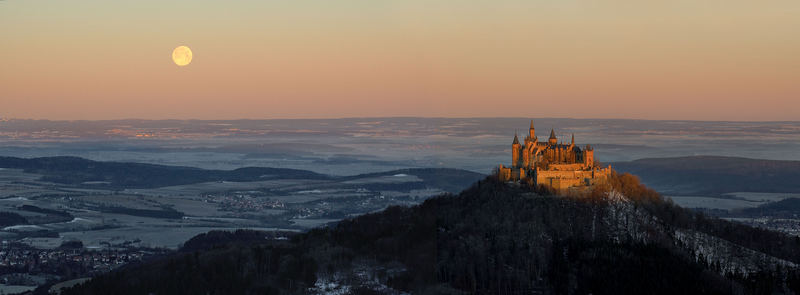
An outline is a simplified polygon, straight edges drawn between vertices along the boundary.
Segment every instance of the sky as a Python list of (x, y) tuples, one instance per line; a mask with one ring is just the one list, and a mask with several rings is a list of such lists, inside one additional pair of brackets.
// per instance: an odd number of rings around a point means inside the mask
[[(759, 121), (800, 120), (800, 0), (724, 1), (692, 0), (653, 1), (493, 0), (432, 0), (152, 1), (68, 1), (0, 0), (0, 117), (60, 120), (137, 118), (154, 119), (328, 118), (402, 116), (441, 117), (547, 117)], [(172, 50), (181, 44), (192, 48), (192, 63), (182, 68), (171, 61)]]

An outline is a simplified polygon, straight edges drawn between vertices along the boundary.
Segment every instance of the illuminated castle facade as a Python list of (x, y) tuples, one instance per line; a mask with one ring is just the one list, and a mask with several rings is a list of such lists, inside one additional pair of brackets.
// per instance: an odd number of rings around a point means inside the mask
[(509, 181), (526, 182), (535, 186), (542, 185), (549, 187), (557, 191), (563, 192), (571, 188), (587, 188), (600, 181), (604, 181), (611, 173), (611, 167), (600, 168), (595, 161), (593, 148), (588, 145), (582, 149), (575, 144), (573, 135), (569, 144), (559, 142), (552, 129), (548, 140), (540, 142), (535, 134), (534, 124), (531, 120), (529, 134), (521, 144), (516, 133), (512, 142), (511, 157), (512, 161), (511, 167), (499, 166), (497, 173), (499, 178), (503, 181)]

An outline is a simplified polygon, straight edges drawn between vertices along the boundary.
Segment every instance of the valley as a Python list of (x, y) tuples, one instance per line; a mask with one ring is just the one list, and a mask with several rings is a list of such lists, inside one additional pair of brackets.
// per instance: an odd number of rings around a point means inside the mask
[[(394, 205), (411, 205), (451, 189), (450, 185), (441, 187), (429, 180), (415, 176), (415, 172), (430, 180), (432, 174), (453, 172), (453, 169), (414, 169), (378, 174), (370, 174), (325, 180), (315, 179), (284, 179), (246, 182), (216, 181), (154, 188), (116, 189), (93, 188), (89, 185), (70, 186), (40, 180), (42, 176), (15, 169), (3, 169), (0, 173), (0, 211), (17, 214), (29, 221), (38, 220), (44, 221), (5, 225), (2, 230), (3, 241), (16, 241), (38, 248), (55, 248), (67, 241), (80, 240), (87, 248), (128, 247), (166, 248), (174, 249), (193, 236), (214, 229), (222, 230), (243, 228), (273, 231), (302, 231), (347, 217), (375, 211)], [(467, 184), (482, 178), (481, 174), (463, 171), (459, 183)], [(46, 221), (55, 214), (62, 214), (64, 218)], [(37, 208), (53, 212), (37, 212), (30, 208)]]

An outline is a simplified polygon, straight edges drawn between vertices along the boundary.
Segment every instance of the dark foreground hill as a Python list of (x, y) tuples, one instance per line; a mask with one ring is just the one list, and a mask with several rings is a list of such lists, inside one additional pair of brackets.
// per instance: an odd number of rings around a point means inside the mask
[(690, 195), (694, 194), (715, 195), (732, 192), (775, 192), (798, 193), (800, 189), (800, 161), (767, 160), (732, 157), (708, 156), (692, 156), (688, 157), (662, 158), (649, 158), (626, 162), (611, 163), (617, 171), (632, 173), (640, 177), (645, 184), (664, 194)]
[(62, 294), (398, 294), (402, 292), (417, 294), (754, 294), (795, 293), (800, 291), (800, 280), (795, 263), (800, 262), (800, 238), (706, 217), (662, 201), (651, 191), (633, 182), (629, 176), (616, 176), (612, 193), (600, 198), (601, 192), (595, 192), (593, 197), (542, 196), (527, 188), (511, 186), (488, 178), (457, 195), (443, 195), (412, 207), (391, 207), (381, 212), (342, 221), (338, 225), (292, 236), (289, 240), (258, 238), (258, 233), (216, 234), (201, 236), (188, 243), (191, 247), (159, 261), (129, 267), (100, 276)]

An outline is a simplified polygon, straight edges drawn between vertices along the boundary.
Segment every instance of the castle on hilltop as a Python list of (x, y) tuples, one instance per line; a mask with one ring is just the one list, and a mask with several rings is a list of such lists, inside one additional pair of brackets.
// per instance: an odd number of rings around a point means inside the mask
[(583, 149), (577, 146), (573, 135), (569, 144), (559, 143), (554, 131), (551, 129), (550, 135), (547, 141), (538, 141), (535, 131), (533, 120), (531, 120), (529, 135), (525, 137), (524, 143), (520, 143), (516, 133), (512, 143), (512, 160), (511, 167), (506, 167), (501, 164), (496, 172), (500, 180), (507, 181), (526, 182), (535, 186), (542, 185), (563, 193), (570, 188), (586, 188), (608, 178), (611, 172), (611, 167), (601, 168), (594, 158), (593, 148), (588, 145)]

